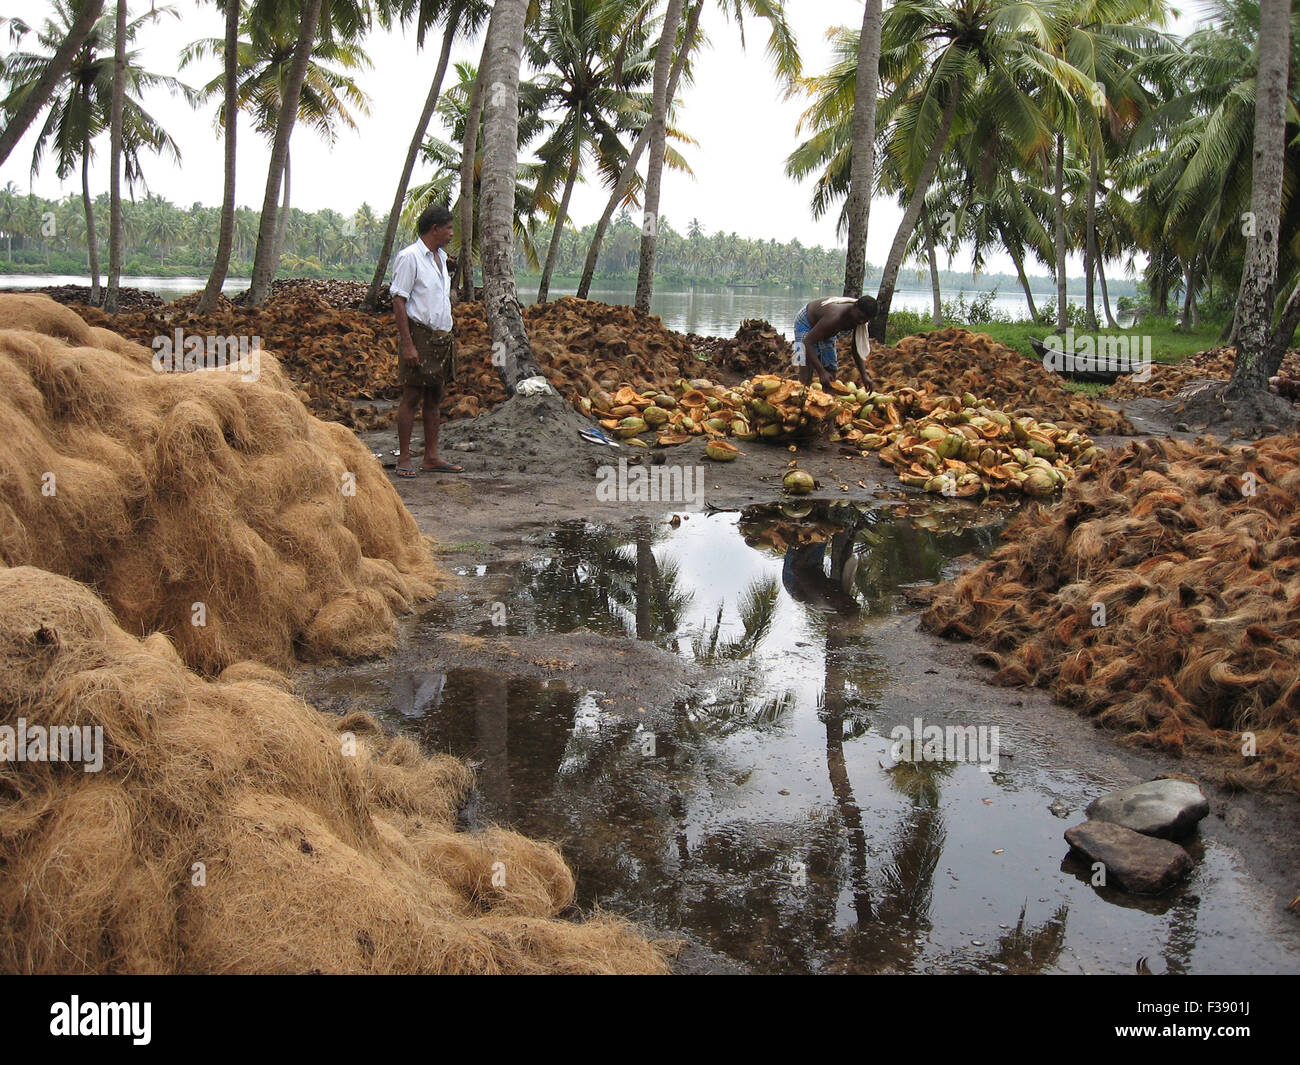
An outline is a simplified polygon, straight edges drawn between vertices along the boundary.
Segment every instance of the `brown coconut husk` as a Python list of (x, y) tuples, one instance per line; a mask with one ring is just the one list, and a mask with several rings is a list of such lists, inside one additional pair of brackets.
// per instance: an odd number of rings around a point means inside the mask
[[(986, 561), (939, 588), (921, 622), (931, 632), (976, 640), (989, 649), (979, 659), (994, 668), (993, 683), (1039, 686), (1135, 742), (1210, 756), (1224, 782), (1239, 786), (1300, 792), (1300, 436), (1278, 436), (1249, 447), (1157, 441), (1140, 443), (1096, 461), (1068, 485), (1060, 506), (1028, 512), (1005, 532), (1007, 543)], [(1255, 733), (1256, 757), (1243, 756), (1246, 732)], [(1105, 624), (1093, 625), (1095, 604), (1105, 605)]]
[(41, 567), (95, 587), (124, 627), (135, 633), (165, 632), (190, 667), (212, 674), (246, 657), (284, 668), (297, 658), (379, 654), (395, 646), (395, 615), (432, 594), (439, 576), (425, 540), (374, 456), (345, 427), (317, 420), (303, 407), (271, 352), (263, 350), (257, 382), (226, 371), (156, 373), (151, 350), (88, 326), (76, 313), (43, 297), (0, 295), (0, 482), (9, 487), (0, 503), (0, 563)]
[(573, 878), (556, 848), (498, 828), (473, 835), (454, 831), (454, 815), (473, 783), (466, 765), (449, 756), (424, 757), (409, 739), (390, 739), (365, 714), (328, 718), (284, 690), (285, 679), (263, 665), (238, 662), (210, 681), (186, 670), (175, 647), (160, 633), (141, 641), (123, 631), (106, 605), (82, 584), (37, 568), (0, 568), (0, 726), (95, 726), (103, 729), (103, 765), (97, 773), (71, 761), (0, 761), (0, 969), (12, 973), (270, 972), (585, 973), (664, 972), (664, 952), (623, 922), (603, 916), (581, 924), (555, 919), (573, 899)]

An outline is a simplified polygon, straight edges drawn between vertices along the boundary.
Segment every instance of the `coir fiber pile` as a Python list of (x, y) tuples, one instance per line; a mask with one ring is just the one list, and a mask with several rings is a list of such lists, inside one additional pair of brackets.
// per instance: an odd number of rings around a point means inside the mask
[[(1068, 485), (1061, 506), (1027, 513), (1004, 534), (1008, 542), (989, 559), (938, 590), (921, 623), (936, 634), (971, 638), (992, 649), (980, 657), (995, 668), (994, 683), (1044, 686), (1063, 702), (1144, 744), (1213, 756), (1228, 784), (1300, 792), (1300, 436), (1270, 437), (1249, 448), (1167, 441), (1131, 444), (1124, 452), (1102, 456)], [(1255, 757), (1243, 755), (1247, 732), (1254, 734)]]
[(188, 666), (211, 674), (247, 657), (284, 668), (298, 656), (349, 656), (384, 652), (395, 644), (395, 614), (432, 595), (437, 573), (417, 526), (373, 456), (348, 429), (310, 416), (271, 355), (263, 350), (256, 382), (230, 371), (156, 372), (151, 351), (86, 323), (72, 311), (42, 296), (0, 295), (0, 562), (59, 572), (96, 589), (128, 632), (168, 634)]
[(366, 714), (330, 719), (286, 692), (284, 678), (265, 666), (239, 662), (211, 681), (189, 672), (169, 639), (155, 633), (142, 642), (121, 629), (104, 603), (82, 584), (34, 568), (0, 568), (0, 724), (12, 728), (102, 727), (104, 763), (96, 773), (73, 761), (0, 760), (0, 971), (80, 973), (574, 973), (662, 972), (662, 953), (621, 922), (601, 917), (580, 925), (554, 918), (573, 898), (573, 879), (556, 849), (501, 829), (469, 835), (453, 831), (454, 811), (472, 783), (468, 769), (451, 757), (424, 758), (409, 739), (387, 739)]
[[(873, 347), (866, 364), (877, 388), (887, 391), (903, 387), (921, 388), (930, 383), (942, 394), (972, 393), (1011, 413), (1096, 434), (1136, 435), (1136, 430), (1123, 415), (1085, 395), (1069, 391), (1058, 376), (1048, 372), (1040, 364), (982, 334), (956, 327), (903, 338), (894, 347)], [(851, 360), (841, 357), (841, 378), (854, 373)]]

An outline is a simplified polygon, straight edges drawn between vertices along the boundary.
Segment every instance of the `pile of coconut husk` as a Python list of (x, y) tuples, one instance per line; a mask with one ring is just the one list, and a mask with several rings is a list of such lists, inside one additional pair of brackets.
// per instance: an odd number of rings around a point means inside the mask
[(624, 922), (602, 916), (583, 924), (557, 919), (574, 897), (574, 879), (556, 848), (498, 828), (474, 834), (454, 830), (456, 812), (473, 784), (466, 765), (448, 756), (424, 757), (411, 739), (387, 737), (367, 714), (328, 718), (289, 693), (288, 679), (265, 666), (240, 661), (209, 680), (188, 671), (172, 641), (157, 632), (142, 641), (122, 630), (103, 601), (84, 585), (36, 568), (0, 568), (0, 720), (10, 743), (25, 742), (23, 761), (9, 750), (0, 771), (0, 972), (21, 973), (616, 973), (665, 971), (664, 953)]
[(1300, 523), (1300, 436), (1270, 437), (1252, 446), (1156, 441), (1131, 444), (1124, 451), (1100, 456), (1067, 486), (1061, 505), (1028, 512), (1005, 532), (1006, 543), (991, 558), (938, 589), (921, 622), (932, 633), (975, 640), (989, 649), (977, 657), (994, 668), (993, 683), (1044, 686), (1060, 700), (1138, 743), (1213, 756), (1224, 780), (1237, 785), (1300, 791)]
[[(1226, 345), (1191, 355), (1176, 364), (1153, 363), (1149, 380), (1139, 381), (1128, 375), (1122, 376), (1104, 391), (1109, 398), (1124, 399), (1150, 397), (1170, 399), (1178, 395), (1189, 385), (1200, 380), (1230, 380), (1235, 362), (1237, 348)], [(1291, 350), (1285, 356), (1279, 377), (1273, 381), (1274, 389), (1285, 398), (1295, 399), (1294, 379), (1300, 378), (1300, 350)], [(1281, 382), (1290, 378), (1289, 385)]]
[[(360, 430), (382, 428), (392, 423), (392, 403), (401, 395), (397, 382), (397, 329), (392, 314), (335, 309), (298, 290), (289, 289), (257, 310), (226, 301), (214, 314), (194, 315), (193, 306), (175, 303), (150, 312), (108, 316), (94, 308), (78, 308), (91, 323), (110, 327), (145, 346), (180, 329), (192, 336), (257, 336), (263, 348), (273, 350), (282, 368), (301, 391), (301, 397), (316, 416)], [(700, 364), (685, 338), (664, 328), (660, 319), (625, 307), (567, 298), (527, 308), (525, 315), (534, 352), (543, 371), (558, 389), (567, 390), (576, 383), (586, 391), (603, 381), (630, 380), (640, 385), (681, 376)], [(482, 302), (464, 302), (452, 308), (459, 353), (457, 381), (447, 389), (441, 411), (447, 419), (473, 417), (497, 406), (508, 397), (495, 364)]]
[(419, 530), (374, 456), (346, 427), (315, 419), (299, 400), (274, 355), (266, 348), (227, 368), (172, 372), (158, 350), (136, 345), (42, 296), (0, 295), (0, 482), (8, 487), (0, 501), (0, 563), (37, 566), (95, 587), (128, 631), (166, 633), (189, 666), (212, 674), (245, 657), (285, 667), (301, 656), (324, 657), (382, 653), (395, 645), (396, 615), (432, 594), (439, 575)]
[[(62, 285), (28, 289), (10, 289), (5, 291), (16, 293), (35, 293), (44, 294), (60, 304), (69, 305), (91, 305), (92, 290), (89, 286), (79, 285)], [(136, 288), (120, 287), (118, 291), (118, 301), (119, 309), (125, 312), (158, 308), (164, 305), (165, 301), (155, 293)], [(104, 291), (101, 286), (101, 300)]]
[(752, 319), (743, 321), (733, 338), (701, 337), (693, 335), (688, 338), (698, 354), (708, 359), (708, 371), (713, 374), (730, 373), (747, 378), (763, 374), (783, 374), (789, 371), (793, 358), (793, 349), (789, 341), (766, 320)]
[[(368, 282), (334, 279), (293, 278), (272, 280), (266, 303), (271, 304), (279, 300), (287, 300), (291, 302), (305, 302), (337, 310), (361, 310), (369, 288)], [(376, 311), (382, 313), (392, 313), (392, 301), (387, 282), (383, 283), (379, 290)], [(240, 298), (235, 301), (242, 303), (244, 299)]]
[[(939, 394), (975, 394), (1008, 413), (1096, 434), (1136, 435), (1136, 430), (1124, 416), (1088, 396), (1068, 390), (1057, 375), (1048, 372), (1040, 364), (982, 334), (956, 327), (904, 338), (892, 347), (873, 347), (866, 364), (876, 386), (887, 393), (901, 387), (922, 388), (931, 384)], [(840, 377), (847, 378), (854, 370), (841, 359)]]

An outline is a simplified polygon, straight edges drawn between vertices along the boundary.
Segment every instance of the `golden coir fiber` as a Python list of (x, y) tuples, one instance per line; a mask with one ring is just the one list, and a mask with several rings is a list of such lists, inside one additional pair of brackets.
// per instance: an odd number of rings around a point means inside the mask
[(1193, 751), (1209, 756), (1226, 784), (1300, 792), (1300, 436), (1270, 437), (1249, 447), (1164, 441), (1140, 442), (1096, 461), (1067, 486), (1061, 505), (1028, 511), (1005, 532), (1006, 543), (989, 559), (939, 588), (921, 622), (930, 632), (976, 640), (990, 649), (978, 656), (995, 668), (994, 683), (1043, 686), (1063, 702), (1140, 742), (1176, 752)]
[(0, 769), (0, 971), (26, 973), (253, 972), (608, 973), (665, 971), (664, 952), (625, 923), (604, 916), (579, 924), (556, 918), (573, 899), (573, 879), (556, 848), (498, 829), (472, 835), (453, 830), (455, 811), (473, 783), (468, 768), (449, 756), (423, 757), (410, 740), (388, 738), (367, 715), (328, 718), (285, 691), (285, 678), (266, 666), (240, 661), (210, 680), (188, 671), (170, 640), (158, 632), (141, 641), (123, 630), (93, 591), (68, 578), (30, 567), (0, 568), (0, 726), (17, 731), (82, 726), (102, 729), (102, 768), (88, 773), (78, 761), (4, 759)]
[(0, 513), (0, 562), (61, 572), (98, 590), (125, 629), (135, 633), (165, 632), (189, 666), (210, 674), (247, 657), (285, 668), (298, 657), (383, 653), (395, 643), (395, 614), (432, 595), (438, 575), (425, 540), (373, 455), (343, 426), (318, 420), (304, 408), (272, 353), (260, 351), (253, 372), (208, 369), (185, 373), (157, 372), (153, 350), (86, 323), (74, 312), (42, 296), (0, 295)]

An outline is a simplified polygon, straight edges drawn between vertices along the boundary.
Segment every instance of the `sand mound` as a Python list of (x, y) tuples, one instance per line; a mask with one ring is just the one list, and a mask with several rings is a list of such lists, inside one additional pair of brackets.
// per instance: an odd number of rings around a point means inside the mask
[[(887, 391), (902, 387), (922, 388), (931, 382), (939, 392), (952, 395), (970, 392), (1011, 413), (1099, 434), (1136, 435), (1136, 430), (1123, 415), (1082, 394), (1069, 391), (1058, 376), (1047, 372), (1040, 364), (982, 334), (956, 327), (904, 338), (894, 347), (873, 347), (866, 365), (877, 387)], [(850, 360), (841, 359), (841, 377), (855, 374)]]
[(129, 632), (166, 632), (190, 667), (212, 674), (240, 659), (253, 658), (282, 667), (301, 656), (348, 656), (383, 652), (394, 645), (395, 613), (432, 594), (437, 574), (415, 523), (371, 453), (346, 428), (314, 419), (297, 399), (274, 357), (262, 350), (255, 382), (235, 370), (157, 373), (151, 350), (85, 324), (75, 313), (43, 297), (0, 296), (0, 479), (0, 562), (59, 572), (96, 588)]
[[(499, 829), (472, 835), (453, 831), (453, 814), (473, 783), (466, 766), (451, 757), (424, 758), (410, 740), (387, 738), (368, 715), (330, 719), (284, 691), (285, 678), (260, 665), (240, 662), (212, 681), (189, 673), (168, 638), (155, 633), (142, 643), (119, 628), (105, 604), (81, 584), (35, 568), (0, 568), (0, 726), (27, 737), (24, 762), (8, 751), (0, 773), (0, 972), (202, 972), (657, 972), (665, 969), (662, 953), (620, 922), (605, 918), (578, 925), (553, 919), (572, 899), (573, 879), (556, 849)], [(36, 730), (102, 728), (102, 745), (89, 744), (58, 761), (33, 758)]]
[(1167, 442), (1140, 443), (1099, 459), (1069, 484), (1060, 507), (1028, 512), (1004, 534), (1009, 542), (986, 561), (938, 590), (921, 624), (937, 634), (974, 639), (992, 649), (979, 657), (995, 668), (993, 683), (1044, 686), (1066, 703), (1145, 744), (1214, 756), (1225, 782), (1300, 792), (1300, 460), (1300, 436), (1268, 438), (1249, 448)]

